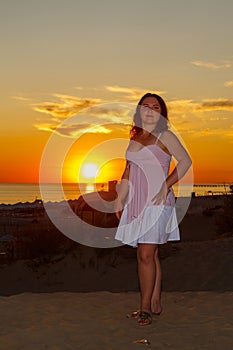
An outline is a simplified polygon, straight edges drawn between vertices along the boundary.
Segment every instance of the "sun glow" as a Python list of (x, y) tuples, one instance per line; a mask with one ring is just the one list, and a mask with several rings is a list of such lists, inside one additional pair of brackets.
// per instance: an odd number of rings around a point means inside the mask
[(88, 179), (91, 179), (96, 178), (96, 177), (98, 173), (98, 168), (99, 168), (97, 164), (93, 163), (85, 163), (81, 168), (81, 172), (84, 177)]

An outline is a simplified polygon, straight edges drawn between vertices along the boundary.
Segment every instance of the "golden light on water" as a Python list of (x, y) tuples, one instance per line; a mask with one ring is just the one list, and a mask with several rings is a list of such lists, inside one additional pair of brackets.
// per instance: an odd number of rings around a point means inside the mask
[(86, 187), (86, 191), (87, 193), (92, 192), (94, 192), (95, 188), (94, 184), (88, 184)]

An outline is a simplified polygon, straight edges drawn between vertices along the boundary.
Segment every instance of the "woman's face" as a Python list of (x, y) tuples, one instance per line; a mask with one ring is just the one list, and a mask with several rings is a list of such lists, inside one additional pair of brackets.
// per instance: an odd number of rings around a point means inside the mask
[(161, 107), (158, 101), (155, 97), (146, 97), (142, 102), (140, 109), (141, 118), (142, 122), (142, 125), (156, 125), (158, 122), (160, 118), (161, 112)]

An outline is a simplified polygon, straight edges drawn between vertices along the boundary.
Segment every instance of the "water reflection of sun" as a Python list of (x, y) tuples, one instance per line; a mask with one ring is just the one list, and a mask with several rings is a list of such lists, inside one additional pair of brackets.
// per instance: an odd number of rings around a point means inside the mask
[(94, 192), (95, 188), (94, 184), (87, 184), (86, 187), (86, 191), (87, 193), (92, 192)]

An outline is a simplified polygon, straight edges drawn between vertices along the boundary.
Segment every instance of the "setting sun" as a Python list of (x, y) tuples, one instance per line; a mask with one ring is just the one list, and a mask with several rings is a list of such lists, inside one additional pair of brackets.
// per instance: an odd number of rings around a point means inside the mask
[(98, 172), (98, 165), (94, 163), (88, 163), (84, 164), (81, 168), (81, 172), (83, 175), (85, 177), (89, 179), (94, 178), (97, 176)]

